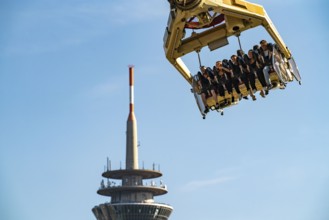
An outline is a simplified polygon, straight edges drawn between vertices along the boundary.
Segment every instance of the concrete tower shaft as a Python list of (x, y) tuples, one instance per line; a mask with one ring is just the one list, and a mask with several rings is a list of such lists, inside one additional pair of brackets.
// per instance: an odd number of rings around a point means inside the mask
[(130, 98), (129, 115), (127, 120), (126, 145), (126, 168), (127, 170), (134, 169), (138, 169), (138, 162), (137, 135), (137, 123), (136, 118), (134, 112), (134, 68), (133, 66), (129, 66), (129, 80), (130, 94), (129, 92)]

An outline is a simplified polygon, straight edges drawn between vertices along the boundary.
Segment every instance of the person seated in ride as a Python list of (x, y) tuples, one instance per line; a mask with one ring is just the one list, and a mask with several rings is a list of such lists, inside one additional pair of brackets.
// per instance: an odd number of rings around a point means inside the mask
[[(231, 102), (234, 102), (234, 98), (232, 88), (232, 73), (230, 69), (223, 66), (223, 65), (222, 61), (217, 61), (215, 65), (213, 70), (216, 77), (219, 85), (219, 93), (221, 92), (220, 90), (223, 89), (223, 91), (222, 96), (225, 97), (225, 90), (227, 91), (230, 96), (231, 94)], [(225, 98), (224, 101), (224, 105), (227, 104), (227, 100)]]
[(254, 101), (256, 100), (256, 96), (253, 94), (257, 91), (256, 84), (256, 75), (251, 72), (249, 67), (248, 64), (249, 60), (247, 55), (243, 53), (245, 52), (244, 51), (240, 49), (241, 50), (237, 50), (238, 61), (242, 68), (242, 80), (246, 86), (247, 90), (252, 98), (253, 102)]
[[(242, 75), (243, 73), (242, 68), (239, 62), (238, 63), (238, 59), (237, 55), (233, 55), (231, 56), (230, 65), (234, 76), (233, 83), (234, 87), (236, 91), (239, 95), (240, 100), (242, 95), (240, 89), (239, 90), (239, 85), (240, 83), (244, 83), (246, 87), (248, 91), (250, 90), (249, 85), (249, 83), (245, 83), (246, 82), (242, 81)], [(244, 99), (248, 99), (248, 97), (243, 97)]]
[(218, 100), (217, 99), (217, 95), (215, 91), (216, 87), (215, 79), (211, 69), (208, 67), (207, 69), (205, 66), (201, 66), (200, 69), (201, 72), (198, 72), (198, 79), (199, 77), (198, 83), (201, 89), (201, 95), (203, 103), (205, 107), (205, 109), (204, 113), (205, 113), (209, 112), (209, 107), (207, 103), (207, 99), (208, 97), (212, 97), (216, 104), (216, 108), (219, 108)]
[[(227, 80), (226, 87), (229, 94), (231, 94), (232, 100), (230, 101), (234, 102), (235, 100), (233, 93), (233, 81), (234, 77), (233, 72), (231, 68), (230, 63), (227, 59), (223, 59), (222, 62), (222, 66), (226, 68), (225, 69), (223, 68), (226, 75)], [(239, 87), (238, 88), (237, 92), (240, 92)]]
[(225, 92), (226, 88), (224, 83), (223, 82), (224, 78), (223, 80), (221, 73), (220, 75), (219, 71), (216, 66), (213, 66), (213, 72), (216, 83), (216, 91), (219, 95), (225, 99)]
[(267, 86), (267, 82), (265, 78), (265, 76), (263, 70), (265, 63), (263, 58), (260, 54), (260, 49), (259, 45), (254, 45), (252, 51), (253, 55), (255, 58), (257, 62), (259, 67), (257, 71), (256, 70), (257, 76), (257, 77), (262, 86), (265, 91), (265, 95), (268, 95), (269, 91)]
[(274, 72), (272, 61), (272, 57), (273, 53), (272, 54), (273, 49), (272, 44), (268, 44), (266, 40), (261, 40), (260, 42), (260, 46), (259, 51), (264, 63), (262, 64), (264, 65), (263, 70), (264, 75), (268, 90), (272, 88), (272, 85), (270, 79), (270, 73), (273, 72)]
[[(254, 80), (257, 78), (259, 78), (258, 75), (263, 75), (263, 72), (261, 66), (258, 62), (257, 55), (253, 50), (249, 50), (246, 58), (247, 60), (247, 64), (251, 75), (253, 75)], [(265, 78), (263, 83), (261, 82), (263, 79), (261, 80), (260, 78), (259, 80), (262, 86), (262, 88), (260, 91), (260, 95), (264, 98), (265, 98), (265, 94), (264, 91), (266, 87)], [(264, 82), (264, 86), (263, 84)]]

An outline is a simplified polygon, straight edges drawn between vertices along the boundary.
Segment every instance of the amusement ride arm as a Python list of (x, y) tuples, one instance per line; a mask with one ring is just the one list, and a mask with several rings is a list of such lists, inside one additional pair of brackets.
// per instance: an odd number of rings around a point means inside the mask
[[(212, 51), (228, 44), (227, 38), (234, 35), (236, 36), (246, 30), (262, 25), (267, 31), (287, 59), (291, 59), (291, 54), (266, 12), (262, 6), (241, 0), (171, 0), (171, 9), (164, 37), (164, 48), (167, 60), (173, 65), (189, 84), (192, 84), (192, 78), (191, 73), (182, 60), (181, 57), (191, 52), (200, 50), (207, 45)], [(185, 37), (185, 29), (189, 20), (194, 17), (199, 18), (200, 29), (207, 27), (205, 31), (198, 33), (193, 32), (190, 37)], [(214, 18), (208, 17), (210, 11), (224, 15), (224, 23), (209, 28), (209, 24), (212, 24)]]

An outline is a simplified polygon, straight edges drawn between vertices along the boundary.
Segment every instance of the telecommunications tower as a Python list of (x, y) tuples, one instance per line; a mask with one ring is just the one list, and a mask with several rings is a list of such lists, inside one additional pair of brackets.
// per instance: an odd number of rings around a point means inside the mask
[(167, 193), (167, 187), (160, 181), (159, 185), (153, 180), (148, 180), (161, 177), (162, 173), (158, 170), (156, 170), (154, 164), (152, 169), (139, 169), (138, 161), (137, 124), (134, 112), (134, 71), (133, 66), (129, 66), (130, 105), (129, 115), (127, 120), (126, 145), (126, 169), (112, 170), (109, 160), (107, 163), (107, 170), (101, 175), (108, 180), (102, 180), (100, 187), (97, 193), (101, 195), (111, 197), (111, 201), (94, 207), (92, 210), (97, 220), (168, 220), (173, 208), (167, 204), (157, 203), (154, 200), (154, 196), (162, 195)]

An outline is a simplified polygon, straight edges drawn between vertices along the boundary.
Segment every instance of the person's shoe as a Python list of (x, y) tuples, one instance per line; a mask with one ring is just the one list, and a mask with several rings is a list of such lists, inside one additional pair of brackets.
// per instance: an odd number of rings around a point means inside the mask
[(285, 83), (280, 83), (280, 87), (278, 88), (282, 89), (285, 89), (286, 85)]
[(265, 91), (265, 95), (268, 95), (269, 94), (269, 90), (267, 88)]
[(232, 96), (231, 101), (233, 104), (235, 101), (235, 100), (234, 96)]
[(255, 101), (256, 101), (256, 96), (252, 96), (252, 100)]
[(219, 109), (220, 107), (220, 106), (217, 102), (215, 108), (215, 109)]
[(262, 89), (260, 93), (261, 97), (265, 98), (265, 95), (263, 90)]
[(244, 96), (243, 99), (248, 100), (250, 99), (246, 96)]
[(240, 93), (238, 94), (239, 98), (239, 102), (242, 98), (242, 94)]
[(205, 114), (209, 112), (209, 110), (208, 106), (206, 106), (204, 112)]

